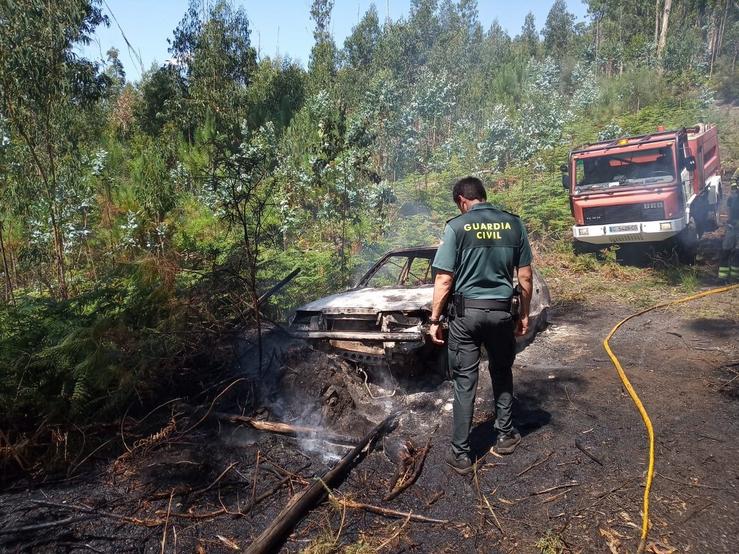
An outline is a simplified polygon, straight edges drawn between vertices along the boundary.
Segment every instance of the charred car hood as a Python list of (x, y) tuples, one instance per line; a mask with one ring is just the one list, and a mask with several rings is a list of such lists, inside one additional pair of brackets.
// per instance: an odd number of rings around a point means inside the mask
[(408, 288), (367, 288), (355, 289), (331, 295), (301, 306), (298, 311), (322, 312), (329, 314), (333, 313), (370, 312), (381, 312), (415, 310), (426, 308), (430, 311), (433, 293), (433, 285), (425, 285), (420, 287)]

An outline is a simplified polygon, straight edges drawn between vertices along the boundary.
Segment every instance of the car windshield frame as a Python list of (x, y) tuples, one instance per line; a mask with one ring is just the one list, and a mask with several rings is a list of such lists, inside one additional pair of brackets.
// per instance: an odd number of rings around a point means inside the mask
[[(430, 250), (428, 251), (398, 252), (393, 252), (384, 256), (367, 271), (358, 282), (355, 289), (370, 288), (405, 288), (410, 289), (425, 286), (433, 285), (436, 273), (432, 265), (436, 250)], [(388, 265), (393, 265), (399, 269), (398, 277), (395, 283), (384, 285), (371, 285), (372, 279)], [(415, 275), (412, 271), (413, 262), (418, 259), (428, 260), (429, 266), (424, 275), (422, 276)], [(410, 277), (417, 279), (412, 283), (408, 283)], [(418, 284), (419, 280), (424, 282)]]
[[(576, 157), (574, 161), (574, 173), (575, 193), (596, 192), (602, 190), (610, 190), (616, 188), (625, 188), (641, 186), (663, 186), (672, 184), (676, 181), (677, 170), (673, 145), (663, 145), (657, 147), (628, 151), (623, 151), (595, 156), (588, 156)], [(578, 181), (579, 172), (584, 172), (589, 164), (592, 177), (586, 181), (586, 176)]]

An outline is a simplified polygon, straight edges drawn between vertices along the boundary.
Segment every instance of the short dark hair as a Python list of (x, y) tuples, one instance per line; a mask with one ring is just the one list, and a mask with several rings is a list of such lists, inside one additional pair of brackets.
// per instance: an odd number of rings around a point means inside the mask
[(476, 200), (485, 201), (487, 198), (486, 192), (482, 182), (479, 178), (472, 176), (468, 176), (459, 180), (454, 184), (452, 193), (455, 204), (458, 203), (461, 196), (469, 200)]

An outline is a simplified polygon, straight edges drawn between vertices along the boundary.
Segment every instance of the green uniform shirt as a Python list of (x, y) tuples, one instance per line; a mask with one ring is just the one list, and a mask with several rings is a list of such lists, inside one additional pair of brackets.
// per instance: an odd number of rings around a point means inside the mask
[(486, 201), (475, 205), (466, 213), (449, 220), (445, 228), (443, 240), (437, 251), (433, 264), (434, 268), (454, 273), (454, 292), (473, 299), (509, 299), (513, 293), (513, 272), (515, 267), (521, 267), (531, 265), (532, 257), (525, 227), (517, 216), (496, 208)]

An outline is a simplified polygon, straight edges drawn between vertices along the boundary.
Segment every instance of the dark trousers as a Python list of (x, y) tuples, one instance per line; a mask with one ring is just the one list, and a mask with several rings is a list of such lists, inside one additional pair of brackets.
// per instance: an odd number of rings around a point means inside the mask
[(724, 237), (722, 241), (722, 248), (719, 260), (719, 278), (732, 278), (735, 280), (739, 279), (739, 240), (738, 236), (739, 221), (726, 224)]
[(450, 322), (448, 339), (449, 363), (452, 373), (454, 388), (452, 449), (456, 456), (470, 453), (469, 436), (472, 420), (477, 387), (481, 345), (484, 344), (489, 356), (489, 369), (492, 381), (496, 412), (495, 429), (502, 434), (512, 431), (512, 404), (513, 398), (512, 367), (515, 357), (515, 323), (510, 313), (485, 309), (466, 308), (464, 317), (456, 317)]

